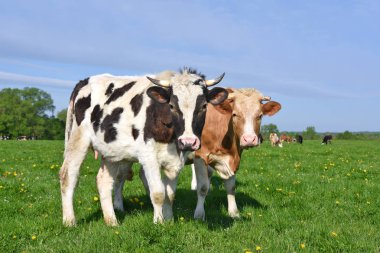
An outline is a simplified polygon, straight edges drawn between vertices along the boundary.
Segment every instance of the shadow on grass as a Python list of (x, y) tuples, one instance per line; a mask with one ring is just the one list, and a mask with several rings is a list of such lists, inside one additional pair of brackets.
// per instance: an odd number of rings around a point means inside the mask
[[(208, 194), (205, 205), (206, 221), (203, 223), (207, 225), (209, 230), (213, 230), (224, 229), (232, 226), (235, 220), (227, 215), (228, 204), (227, 203), (227, 194), (221, 182), (217, 179), (212, 179), (212, 189)], [(176, 190), (176, 196), (173, 207), (174, 221), (178, 221), (182, 217), (186, 220), (194, 220), (193, 217), (197, 201), (197, 192), (189, 189), (180, 189), (182, 188)], [(124, 196), (124, 204), (125, 212), (115, 211), (119, 223), (123, 223), (126, 216), (131, 217), (143, 213), (147, 213), (153, 217), (153, 209), (150, 198), (146, 194), (143, 194), (132, 197), (127, 195)], [(267, 209), (267, 207), (263, 205), (258, 201), (247, 194), (237, 191), (236, 194), (236, 199), (239, 210), (242, 210), (247, 207), (258, 209)], [(103, 214), (100, 205), (98, 209), (79, 222), (80, 223), (88, 223), (92, 221), (98, 221), (103, 219)], [(241, 218), (237, 219), (238, 221), (251, 220), (250, 218), (246, 218), (244, 214), (241, 214)]]

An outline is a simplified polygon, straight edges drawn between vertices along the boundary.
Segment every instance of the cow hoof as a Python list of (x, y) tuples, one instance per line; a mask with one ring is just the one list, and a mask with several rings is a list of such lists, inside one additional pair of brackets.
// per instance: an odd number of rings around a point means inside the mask
[(114, 210), (116, 210), (120, 212), (125, 212), (125, 210), (123, 204), (119, 204), (115, 203), (114, 206)]
[(239, 219), (240, 217), (240, 215), (238, 211), (232, 211), (234, 212), (229, 212), (229, 216), (234, 219)]
[(205, 212), (203, 211), (198, 211), (196, 210), (194, 214), (194, 219), (199, 220), (200, 220), (204, 221), (205, 219)]
[(66, 227), (72, 227), (76, 226), (76, 222), (75, 219), (63, 219), (63, 225)]
[(107, 226), (114, 227), (119, 225), (117, 220), (113, 218), (105, 218), (105, 222)]
[(153, 221), (154, 224), (163, 224), (164, 220), (162, 216), (154, 216)]

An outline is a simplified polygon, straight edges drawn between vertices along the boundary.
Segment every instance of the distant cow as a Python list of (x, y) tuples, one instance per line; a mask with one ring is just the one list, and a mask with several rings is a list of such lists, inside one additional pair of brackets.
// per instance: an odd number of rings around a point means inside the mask
[(300, 135), (296, 135), (295, 140), (296, 138), (296, 143), (297, 141), (300, 145), (301, 144), (303, 143), (303, 137)]
[(264, 141), (264, 139), (261, 133), (258, 135), (259, 144), (262, 144)]
[(272, 147), (277, 146), (282, 147), (282, 142), (276, 133), (270, 133), (269, 140), (270, 138), (270, 142), (272, 146)]
[(292, 142), (292, 137), (288, 136), (284, 134), (283, 133), (280, 137), (281, 142), (285, 142), (290, 143)]
[[(75, 218), (73, 204), (74, 191), (78, 180), (80, 167), (90, 146), (102, 155), (102, 164), (97, 177), (97, 183), (103, 215), (107, 225), (117, 225), (114, 208), (123, 210), (122, 187), (134, 162), (139, 162), (144, 168), (144, 175), (150, 192), (150, 196), (154, 211), (154, 223), (173, 218), (172, 207), (179, 173), (183, 167), (187, 153), (199, 149), (201, 135), (205, 120), (208, 102), (217, 105), (225, 100), (228, 94), (226, 90), (218, 87), (211, 90), (206, 88), (220, 82), (225, 74), (213, 80), (206, 80), (205, 76), (192, 69), (186, 68), (179, 72), (167, 71), (157, 75), (143, 76), (121, 76), (103, 75), (93, 76), (79, 82), (72, 92), (67, 115), (66, 127), (64, 161), (60, 171), (60, 177), (63, 217), (63, 223), (67, 226), (75, 226)], [(115, 195), (114, 207), (112, 205), (112, 191), (114, 187)], [(162, 178), (160, 169), (163, 169)]]
[(331, 145), (332, 137), (333, 139), (332, 135), (327, 135), (325, 136), (324, 137), (322, 143), (322, 144), (326, 144), (326, 146), (329, 142)]

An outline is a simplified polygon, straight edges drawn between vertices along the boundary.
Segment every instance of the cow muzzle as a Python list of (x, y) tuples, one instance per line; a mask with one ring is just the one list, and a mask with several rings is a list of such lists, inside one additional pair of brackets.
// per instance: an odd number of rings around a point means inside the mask
[(178, 139), (178, 146), (180, 150), (185, 151), (194, 151), (199, 149), (200, 147), (200, 142), (199, 138), (195, 137), (181, 137), (179, 138)]
[(258, 136), (255, 134), (243, 134), (240, 139), (240, 146), (244, 148), (255, 147), (253, 146), (258, 146), (259, 142), (258, 141)]

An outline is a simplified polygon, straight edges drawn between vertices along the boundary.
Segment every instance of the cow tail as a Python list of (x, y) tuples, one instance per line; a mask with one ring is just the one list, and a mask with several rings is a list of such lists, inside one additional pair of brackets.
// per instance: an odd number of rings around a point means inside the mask
[(66, 124), (65, 129), (65, 150), (66, 150), (68, 142), (70, 138), (71, 133), (73, 125), (74, 117), (74, 101), (72, 100), (71, 99), (67, 110)]

